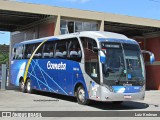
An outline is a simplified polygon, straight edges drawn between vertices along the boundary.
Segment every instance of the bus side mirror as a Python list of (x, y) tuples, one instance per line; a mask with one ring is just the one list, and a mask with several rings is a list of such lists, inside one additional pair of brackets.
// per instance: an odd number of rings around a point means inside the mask
[(142, 50), (142, 53), (146, 53), (150, 55), (150, 64), (154, 64), (152, 63), (155, 62), (155, 58), (154, 53), (153, 53), (149, 51)]
[(155, 57), (153, 53), (150, 55), (150, 62), (152, 65), (154, 61), (155, 63)]
[(102, 50), (100, 52), (99, 50), (100, 57), (100, 61), (102, 64), (106, 64), (106, 56)]
[(97, 52), (98, 51), (99, 51), (100, 61), (103, 65), (104, 64), (106, 63), (106, 56), (103, 50), (100, 49), (96, 47), (94, 47), (93, 50)]

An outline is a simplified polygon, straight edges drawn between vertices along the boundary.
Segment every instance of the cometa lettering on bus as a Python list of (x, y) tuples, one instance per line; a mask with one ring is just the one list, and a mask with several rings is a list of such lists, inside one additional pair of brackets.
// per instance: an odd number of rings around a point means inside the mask
[(54, 63), (51, 63), (49, 60), (47, 63), (47, 69), (51, 69), (62, 70), (66, 70), (66, 64), (62, 62), (58, 64)]

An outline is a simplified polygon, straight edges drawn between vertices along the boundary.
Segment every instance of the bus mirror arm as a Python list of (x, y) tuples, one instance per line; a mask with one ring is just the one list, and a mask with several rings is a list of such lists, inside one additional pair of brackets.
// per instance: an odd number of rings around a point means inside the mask
[(106, 56), (103, 50), (99, 48), (95, 47), (93, 47), (93, 49), (95, 52), (99, 51), (100, 58), (100, 62), (103, 64), (106, 64)]
[(100, 51), (102, 49), (96, 48), (98, 47), (93, 47), (93, 51), (96, 52)]
[(153, 64), (155, 62), (155, 58), (154, 53), (150, 52), (151, 51), (141, 50), (142, 53), (146, 53), (150, 55), (150, 64)]
[(96, 47), (93, 47), (93, 51), (96, 52), (101, 51), (105, 53), (104, 50), (101, 49)]

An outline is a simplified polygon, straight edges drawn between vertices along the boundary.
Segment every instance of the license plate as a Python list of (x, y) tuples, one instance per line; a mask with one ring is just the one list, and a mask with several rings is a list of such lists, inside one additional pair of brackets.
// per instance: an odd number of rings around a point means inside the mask
[(125, 94), (124, 99), (131, 99), (131, 96), (130, 95), (126, 95)]

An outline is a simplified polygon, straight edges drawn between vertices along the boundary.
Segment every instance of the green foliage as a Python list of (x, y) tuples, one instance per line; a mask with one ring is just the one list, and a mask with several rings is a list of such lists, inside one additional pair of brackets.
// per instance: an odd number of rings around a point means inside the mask
[(2, 54), (0, 51), (0, 64), (4, 64), (8, 63), (9, 59), (9, 54)]

